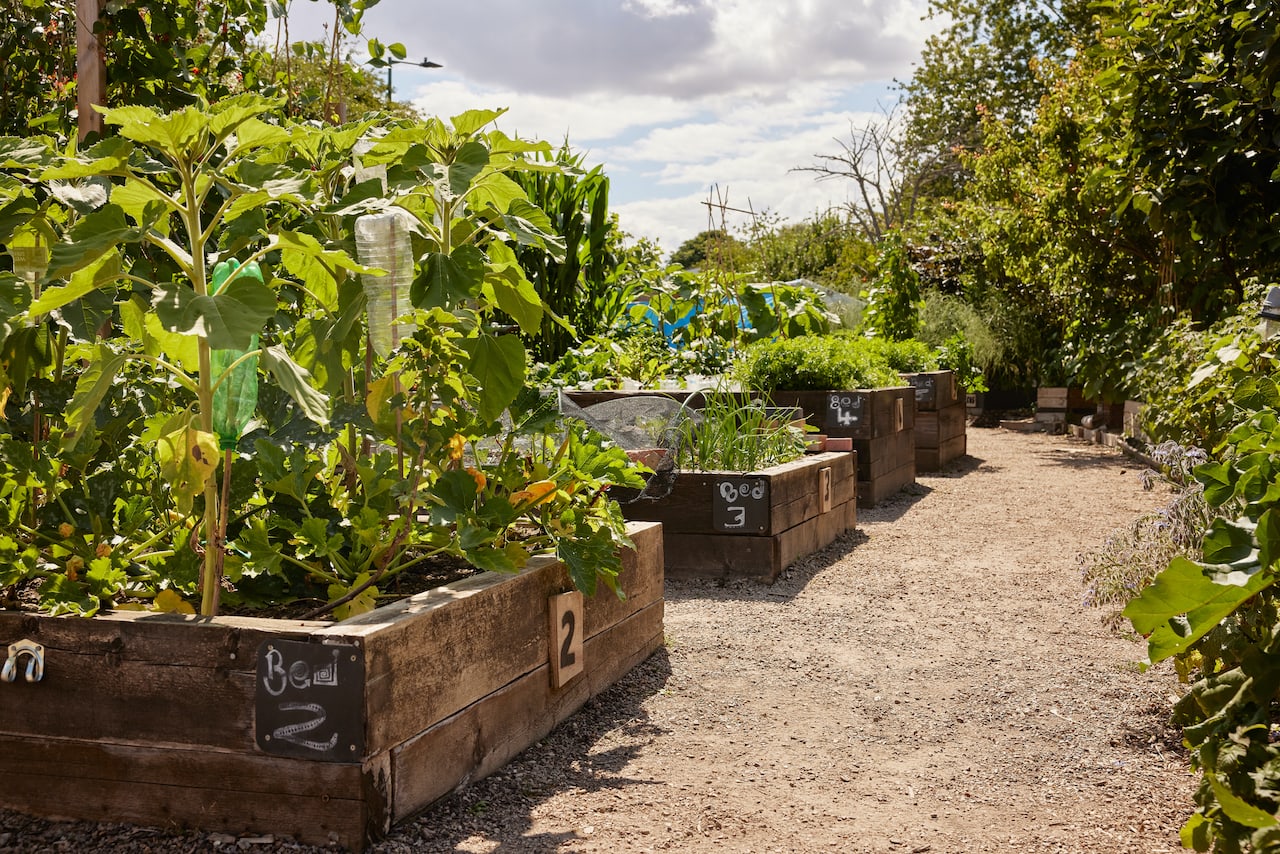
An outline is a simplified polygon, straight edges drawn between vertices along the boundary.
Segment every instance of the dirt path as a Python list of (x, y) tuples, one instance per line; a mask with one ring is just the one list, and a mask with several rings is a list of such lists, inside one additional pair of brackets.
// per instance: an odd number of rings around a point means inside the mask
[[(1096, 612), (1083, 611), (1075, 555), (1164, 499), (1141, 490), (1136, 465), (1114, 452), (1057, 437), (970, 429), (970, 460), (952, 473), (920, 477), (919, 492), (860, 513), (859, 532), (793, 569), (773, 587), (667, 582), (667, 647), (495, 776), (468, 786), (375, 848), (382, 852), (956, 852), (1008, 851), (1152, 854), (1179, 850), (1176, 831), (1188, 811), (1193, 784), (1175, 733), (1164, 726), (1175, 685), (1167, 670), (1141, 675), (1133, 665), (1143, 649), (1104, 630)], [(29, 823), (0, 812), (0, 850), (50, 850), (58, 837), (77, 839), (76, 826)], [(129, 851), (207, 850), (218, 837), (147, 835), (132, 837)]]

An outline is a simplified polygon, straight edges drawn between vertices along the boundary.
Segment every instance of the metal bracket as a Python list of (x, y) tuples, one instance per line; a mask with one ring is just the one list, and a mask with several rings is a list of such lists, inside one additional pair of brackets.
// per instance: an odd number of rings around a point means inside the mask
[(16, 681), (19, 664), (23, 655), (29, 656), (25, 674), (26, 682), (37, 682), (42, 680), (44, 673), (44, 646), (27, 639), (23, 639), (8, 645), (8, 656), (3, 666), (0, 670), (0, 680), (9, 683)]

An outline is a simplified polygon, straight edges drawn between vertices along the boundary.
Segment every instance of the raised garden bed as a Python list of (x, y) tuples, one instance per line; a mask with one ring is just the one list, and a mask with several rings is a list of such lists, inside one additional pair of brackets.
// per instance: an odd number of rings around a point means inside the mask
[(955, 371), (936, 371), (907, 374), (902, 376), (915, 390), (916, 402), (915, 431), (915, 455), (917, 472), (935, 472), (967, 452), (967, 407), (960, 395)]
[(915, 482), (916, 470), (914, 427), (915, 423), (915, 390), (910, 386), (838, 391), (776, 390), (768, 395), (773, 406), (800, 408), (808, 423), (827, 436), (851, 438), (857, 455), (858, 501), (861, 506), (871, 507)]
[(622, 506), (627, 518), (662, 522), (666, 568), (668, 577), (746, 578), (771, 583), (794, 561), (832, 542), (839, 535), (856, 527), (856, 454), (848, 452), (826, 452), (754, 472), (679, 472), (669, 495), (657, 500), (642, 499)]
[(629, 525), (637, 549), (624, 555), (623, 602), (606, 589), (585, 600), (572, 591), (564, 566), (554, 559), (538, 558), (518, 576), (483, 573), (334, 624), (232, 617), (205, 618), (118, 611), (90, 619), (0, 611), (0, 646), (26, 638), (43, 646), (43, 679), (26, 682), (24, 657), (17, 681), (0, 685), (0, 805), (36, 815), (286, 835), (314, 845), (335, 842), (357, 851), (462, 783), (491, 773), (657, 649), (663, 640), (663, 547), (660, 525)]

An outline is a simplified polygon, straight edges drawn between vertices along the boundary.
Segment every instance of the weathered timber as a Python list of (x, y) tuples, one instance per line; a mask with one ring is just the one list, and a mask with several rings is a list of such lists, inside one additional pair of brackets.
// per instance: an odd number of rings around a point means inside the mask
[(943, 409), (962, 401), (961, 390), (954, 370), (937, 371), (901, 374), (902, 378), (914, 388), (918, 413)]
[(914, 430), (903, 430), (872, 439), (854, 440), (858, 458), (858, 480), (863, 481), (874, 481), (900, 469), (915, 457), (915, 437)]
[(939, 448), (916, 448), (917, 473), (922, 471), (929, 472), (939, 471), (951, 462), (964, 456), (967, 451), (967, 435), (960, 435), (944, 441)]
[(864, 507), (872, 507), (889, 497), (896, 494), (909, 485), (915, 482), (916, 474), (916, 466), (913, 454), (911, 461), (879, 478), (871, 480), (860, 480), (858, 486), (858, 505)]
[[(807, 553), (830, 542), (843, 531), (856, 526), (857, 486), (857, 454), (848, 452), (826, 452), (756, 472), (680, 472), (669, 495), (657, 501), (644, 500), (622, 505), (627, 518), (663, 522), (666, 576), (718, 577), (735, 576), (771, 582), (792, 562)], [(738, 498), (737, 485), (757, 486), (758, 496)], [(729, 485), (729, 498), (720, 492)]]
[[(128, 820), (147, 824), (288, 835), (304, 842), (359, 849), (461, 782), (482, 776), (537, 739), (662, 643), (662, 533), (658, 524), (629, 525), (636, 550), (623, 552), (625, 601), (604, 590), (582, 603), (583, 671), (558, 690), (551, 681), (551, 655), (561, 653), (549, 630), (551, 597), (571, 589), (563, 564), (538, 558), (518, 576), (482, 574), (337, 624), (120, 613), (85, 620), (0, 612), (0, 645), (26, 636), (46, 646), (45, 679), (8, 686), (0, 718), (0, 805), (50, 817)], [(320, 704), (335, 695), (353, 704), (358, 732), (331, 732), (340, 716)], [(291, 690), (319, 689), (332, 686), (278, 705), (293, 721), (263, 732), (261, 716)], [(315, 659), (335, 665), (297, 672), (283, 657), (289, 650), (322, 650)], [(458, 751), (469, 725), (477, 736), (469, 751)], [(338, 684), (339, 674), (359, 674), (359, 682)]]
[(912, 428), (915, 416), (914, 389), (908, 386), (872, 389), (810, 391), (806, 390), (776, 390), (768, 393), (768, 399), (774, 406), (798, 408), (803, 412), (808, 423), (820, 432), (829, 436), (869, 439)]

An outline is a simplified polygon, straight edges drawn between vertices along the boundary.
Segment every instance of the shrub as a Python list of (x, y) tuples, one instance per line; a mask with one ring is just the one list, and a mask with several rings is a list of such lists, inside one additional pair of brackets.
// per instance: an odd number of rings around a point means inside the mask
[(895, 386), (902, 384), (898, 371), (887, 363), (875, 344), (868, 339), (835, 335), (831, 336), (814, 336), (754, 344), (745, 350), (736, 369), (737, 376), (745, 387), (765, 391), (780, 389), (804, 390), (847, 389)]

